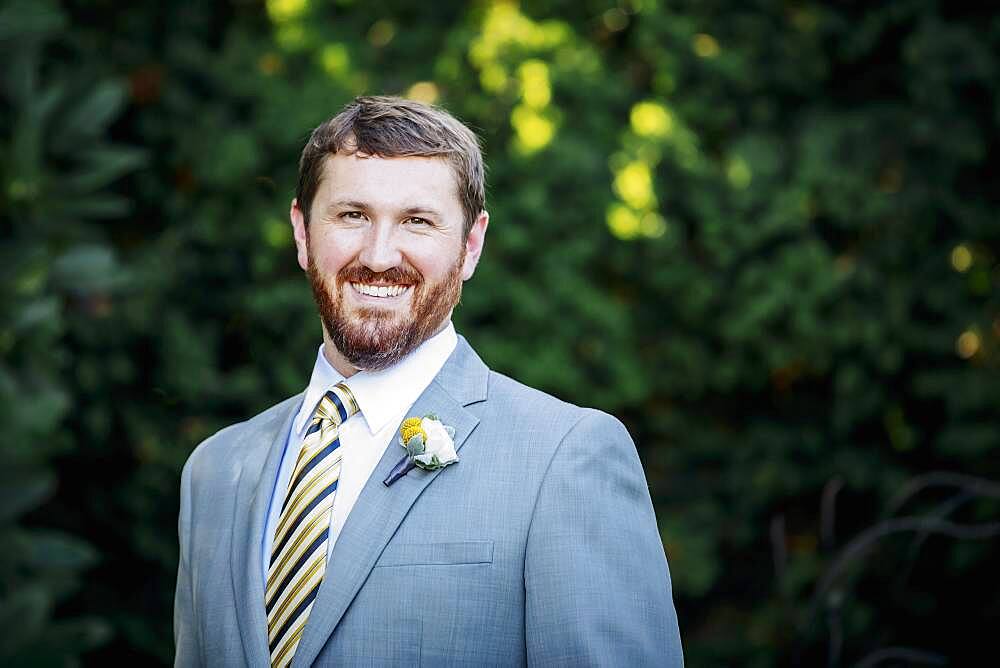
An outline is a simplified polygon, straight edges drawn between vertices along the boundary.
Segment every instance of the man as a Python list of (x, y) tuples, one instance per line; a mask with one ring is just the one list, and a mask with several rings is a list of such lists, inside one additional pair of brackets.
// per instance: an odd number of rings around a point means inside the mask
[(487, 230), (483, 165), (477, 139), (468, 129), (441, 109), (397, 98), (363, 97), (315, 130), (301, 156), (299, 185), (290, 210), (299, 264), (309, 277), (322, 322), (323, 340), (308, 388), (302, 393), (209, 438), (193, 452), (183, 471), (179, 525), (180, 557), (175, 606), (177, 666), (526, 665), (683, 665), (666, 561), (636, 449), (621, 423), (602, 412), (572, 406), (490, 371), (451, 324), (451, 312), (478, 263)]

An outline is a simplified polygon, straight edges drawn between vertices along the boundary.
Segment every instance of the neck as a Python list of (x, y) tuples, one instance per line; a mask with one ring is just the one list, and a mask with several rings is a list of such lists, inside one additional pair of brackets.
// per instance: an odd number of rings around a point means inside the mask
[(324, 328), (323, 336), (324, 342), (324, 356), (331, 366), (346, 379), (352, 376), (360, 370), (351, 363), (334, 345)]

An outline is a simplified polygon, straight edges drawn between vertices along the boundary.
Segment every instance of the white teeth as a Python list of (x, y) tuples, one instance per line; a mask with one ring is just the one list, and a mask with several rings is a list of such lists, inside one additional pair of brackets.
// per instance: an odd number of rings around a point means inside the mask
[(408, 286), (395, 285), (391, 286), (378, 286), (356, 283), (350, 284), (359, 292), (364, 295), (380, 297), (392, 297), (399, 296), (407, 290)]

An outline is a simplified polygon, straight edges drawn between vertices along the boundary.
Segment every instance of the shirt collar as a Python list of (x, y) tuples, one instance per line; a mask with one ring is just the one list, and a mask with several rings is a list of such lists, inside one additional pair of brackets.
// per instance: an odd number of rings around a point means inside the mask
[(326, 392), (342, 380), (351, 390), (372, 435), (382, 429), (388, 421), (396, 417), (410, 407), (436, 376), (457, 345), (457, 334), (450, 320), (442, 331), (425, 341), (413, 351), (393, 366), (379, 371), (360, 371), (345, 381), (343, 376), (330, 365), (324, 354), (324, 345), (320, 344), (310, 381), (305, 393), (302, 405), (293, 423), (294, 432), (301, 437), (317, 403)]

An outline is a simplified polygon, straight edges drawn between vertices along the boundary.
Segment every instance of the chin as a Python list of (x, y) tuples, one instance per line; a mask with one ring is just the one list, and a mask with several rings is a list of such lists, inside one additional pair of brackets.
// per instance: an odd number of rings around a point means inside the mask
[(354, 308), (345, 321), (348, 326), (356, 328), (363, 327), (375, 327), (380, 330), (396, 328), (408, 318), (409, 312), (387, 307), (366, 307)]

